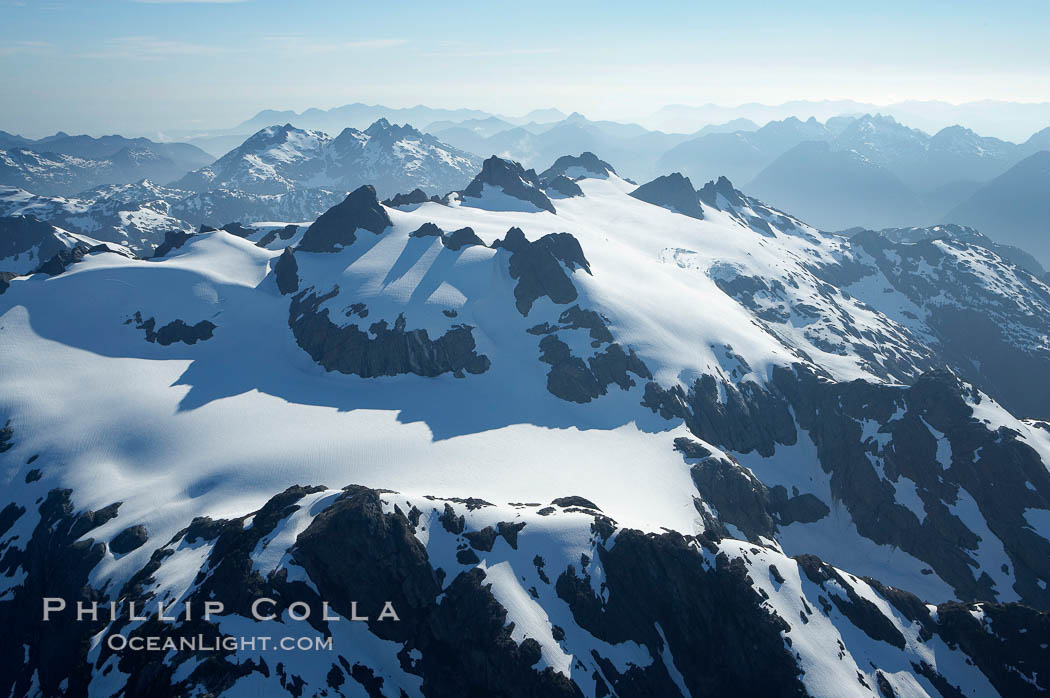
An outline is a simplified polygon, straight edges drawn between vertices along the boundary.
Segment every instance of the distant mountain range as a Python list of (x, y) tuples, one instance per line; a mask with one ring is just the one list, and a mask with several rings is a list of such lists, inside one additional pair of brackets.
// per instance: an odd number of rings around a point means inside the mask
[(667, 105), (640, 122), (649, 128), (671, 131), (694, 131), (705, 125), (723, 123), (733, 119), (746, 118), (761, 124), (773, 120), (781, 120), (791, 117), (806, 119), (812, 116), (821, 121), (840, 115), (861, 115), (867, 113), (880, 113), (889, 115), (914, 127), (933, 132), (955, 124), (961, 124), (976, 131), (1004, 139), (1017, 141), (1050, 124), (1050, 102), (1029, 103), (988, 100), (957, 104), (935, 101), (907, 101), (884, 105), (845, 100), (796, 100), (777, 105), (752, 103), (735, 106), (708, 104), (699, 106)]
[(363, 131), (346, 127), (334, 138), (322, 132), (297, 128), (289, 124), (261, 129), (242, 144), (212, 164), (188, 174), (173, 184), (177, 187), (198, 192), (216, 189), (233, 189), (255, 194), (279, 194), (306, 188), (319, 188), (348, 191), (367, 183), (375, 187), (382, 197), (419, 187), (441, 193), (466, 185), (480, 167), (480, 158), (445, 144), (432, 135), (424, 134), (408, 125), (398, 127), (381, 118)]
[(1026, 158), (1001, 175), (983, 185), (969, 198), (944, 215), (944, 219), (974, 226), (997, 241), (1020, 247), (1036, 256), (1044, 266), (1050, 267), (1050, 151), (1043, 150)]
[(0, 185), (21, 187), (39, 194), (54, 195), (71, 195), (103, 184), (123, 184), (147, 179), (166, 182), (177, 178), (189, 171), (210, 163), (213, 159), (208, 153), (193, 145), (182, 143), (157, 143), (144, 138), (131, 139), (114, 135), (95, 138), (86, 135), (72, 136), (63, 133), (37, 140), (28, 139), (0, 131)]
[[(1050, 148), (1050, 128), (1044, 128), (1019, 144), (980, 134), (956, 124), (929, 134), (881, 113), (802, 120), (793, 116), (761, 125), (742, 117), (689, 134), (652, 131), (640, 125), (587, 119), (583, 114), (543, 110), (520, 117), (502, 117), (472, 110), (441, 110), (421, 106), (405, 109), (357, 104), (335, 109), (261, 113), (237, 129), (278, 117), (291, 119), (283, 125), (269, 123), (251, 135), (211, 135), (213, 144), (228, 140), (234, 144), (216, 162), (194, 145), (109, 136), (98, 138), (60, 134), (35, 141), (0, 131), (0, 183), (41, 196), (72, 196), (99, 204), (99, 194), (78, 195), (105, 185), (148, 181), (169, 183), (179, 196), (166, 196), (165, 216), (181, 200), (178, 219), (195, 225), (219, 214), (238, 220), (291, 216), (307, 219), (331, 205), (333, 197), (369, 183), (382, 199), (420, 189), (429, 197), (463, 189), (480, 168), (483, 159), (495, 154), (539, 171), (565, 153), (593, 152), (614, 165), (621, 176), (640, 181), (677, 172), (697, 183), (723, 176), (743, 183), (750, 193), (825, 230), (900, 228), (953, 222), (972, 226), (1000, 241), (1025, 248), (1050, 267), (1042, 202), (1047, 191), (1038, 159), (1007, 176), (1012, 167)], [(382, 116), (361, 130), (344, 124), (379, 114), (408, 114), (427, 124), (422, 132), (410, 125), (396, 126)], [(156, 244), (155, 236), (110, 215), (102, 226)], [(337, 136), (301, 126), (305, 123), (342, 124)], [(139, 203), (156, 210), (149, 197)], [(828, 110), (849, 106), (830, 102)], [(157, 227), (140, 215), (135, 220)]]

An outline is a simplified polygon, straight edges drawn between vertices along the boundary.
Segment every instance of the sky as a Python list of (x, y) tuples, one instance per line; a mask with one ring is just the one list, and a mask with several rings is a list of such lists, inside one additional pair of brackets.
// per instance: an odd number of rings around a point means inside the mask
[(781, 3), (536, 0), (521, 3), (369, 2), (337, 0), (0, 0), (0, 130), (38, 137), (56, 131), (147, 135), (169, 131), (233, 127), (263, 109), (329, 108), (352, 102), (380, 103), (389, 106), (469, 107), (512, 116), (548, 106), (597, 118), (640, 119), (666, 104), (776, 104), (790, 100), (852, 99), (877, 104), (916, 99), (957, 103), (977, 100), (1050, 101), (1050, 1), (1018, 0), (996, 3), (886, 0), (860, 3), (797, 0)]

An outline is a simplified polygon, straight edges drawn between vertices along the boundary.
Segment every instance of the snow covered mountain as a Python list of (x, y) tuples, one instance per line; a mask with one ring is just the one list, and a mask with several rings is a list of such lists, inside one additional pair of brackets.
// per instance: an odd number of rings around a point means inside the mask
[(146, 179), (168, 182), (210, 162), (212, 158), (195, 146), (179, 143), (155, 143), (144, 138), (130, 139), (114, 136), (96, 138), (60, 134), (37, 141), (15, 137), (0, 138), (0, 185), (19, 187), (37, 194), (67, 196), (105, 184), (126, 184)]
[(86, 235), (98, 240), (116, 243), (140, 252), (149, 250), (161, 243), (168, 231), (192, 229), (192, 224), (172, 214), (172, 202), (188, 197), (192, 193), (156, 185), (146, 180), (135, 184), (101, 186), (72, 197), (34, 195), (22, 189), (0, 189), (0, 217), (31, 215), (38, 219), (80, 235)]
[[(579, 187), (580, 195), (550, 198), (550, 182), (519, 165), (492, 157), (469, 186), (441, 200), (385, 207), (372, 186), (359, 187), (308, 227), (170, 234), (151, 260), (95, 252), (44, 273), (10, 279), (0, 301), (0, 456), (6, 486), (0, 526), (0, 693), (78, 691), (110, 695), (266, 694), (399, 696), (1038, 695), (1050, 689), (1044, 658), (1050, 638), (1050, 403), (1003, 380), (991, 363), (1015, 366), (1029, 378), (1047, 375), (1049, 288), (986, 247), (948, 236), (902, 242), (882, 235), (827, 235), (736, 190), (727, 179), (674, 189), (694, 215), (663, 199), (664, 183), (635, 186), (610, 171), (569, 178), (576, 161), (550, 173)], [(214, 653), (112, 651), (105, 640), (114, 635), (175, 637), (187, 635), (331, 634), (334, 651), (300, 653), (241, 646)], [(40, 632), (40, 596), (175, 605), (179, 621), (56, 618), (60, 632)], [(252, 620), (251, 603), (270, 597), (281, 628)], [(208, 620), (180, 609), (220, 600), (225, 610)], [(955, 331), (980, 316), (999, 333)], [(294, 621), (296, 599), (313, 610), (310, 621)], [(1014, 348), (1012, 356), (992, 355), (996, 338)], [(321, 620), (324, 601), (344, 620)], [(389, 600), (400, 620), (379, 617)]]
[(255, 194), (279, 194), (303, 188), (349, 191), (369, 182), (383, 197), (418, 188), (441, 194), (467, 184), (480, 165), (477, 157), (442, 143), (432, 136), (421, 133), (408, 125), (396, 126), (381, 118), (363, 131), (347, 128), (333, 138), (322, 132), (295, 128), (289, 124), (264, 128), (211, 165), (191, 173), (173, 184), (178, 187), (195, 191), (218, 189), (238, 190)]
[(160, 186), (146, 180), (136, 184), (103, 186), (72, 197), (51, 197), (34, 195), (20, 189), (0, 189), (0, 216), (30, 215), (75, 233), (126, 246), (148, 257), (169, 232), (193, 230), (204, 224), (216, 227), (229, 223), (254, 224), (258, 222), (283, 221), (309, 222), (342, 199), (345, 194), (322, 189), (305, 189), (276, 194), (254, 194), (242, 191), (219, 189), (195, 193), (190, 191)]
[(85, 249), (104, 249), (128, 256), (132, 255), (126, 248), (106, 244), (94, 239), (66, 231), (41, 221), (32, 216), (0, 217), (0, 294), (7, 288), (9, 281), (13, 278), (38, 271), (57, 256), (61, 258), (77, 248)]

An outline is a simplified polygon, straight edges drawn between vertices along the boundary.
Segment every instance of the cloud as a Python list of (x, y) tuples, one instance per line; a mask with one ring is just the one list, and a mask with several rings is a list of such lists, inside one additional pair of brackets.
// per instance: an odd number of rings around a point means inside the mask
[(326, 54), (398, 47), (408, 43), (407, 39), (399, 38), (384, 38), (338, 41), (322, 40), (302, 35), (272, 35), (263, 37), (263, 41), (279, 49), (302, 54)]
[(39, 55), (53, 51), (54, 45), (49, 42), (41, 41), (23, 41), (4, 42), (0, 43), (0, 56), (25, 55)]
[(436, 51), (420, 53), (419, 55), (423, 57), (445, 57), (449, 58), (474, 57), (519, 56), (553, 54), (561, 51), (557, 48), (523, 48), (521, 49), (495, 49), (491, 50), (477, 49), (471, 49), (444, 51)]
[(100, 49), (77, 54), (77, 58), (112, 58), (150, 60), (161, 60), (168, 57), (179, 56), (214, 55), (232, 52), (231, 46), (214, 43), (205, 44), (181, 41), (166, 40), (151, 36), (129, 36), (109, 39), (104, 41)]
[(250, 0), (131, 0), (134, 2), (145, 4), (228, 4), (246, 2)]

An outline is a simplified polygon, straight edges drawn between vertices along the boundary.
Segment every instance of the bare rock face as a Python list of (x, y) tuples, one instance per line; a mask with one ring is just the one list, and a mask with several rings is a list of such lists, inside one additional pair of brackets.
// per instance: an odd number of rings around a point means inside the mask
[(353, 244), (356, 239), (355, 233), (359, 228), (378, 235), (393, 223), (377, 198), (375, 190), (371, 185), (364, 185), (349, 194), (343, 202), (333, 207), (320, 216), (307, 230), (298, 246), (300, 250), (307, 252), (334, 252), (342, 248)]
[(274, 267), (275, 280), (282, 295), (286, 295), (292, 293), (296, 293), (299, 289), (298, 264), (295, 259), (294, 254), (291, 248), (285, 248)]
[(472, 228), (468, 227), (464, 227), (443, 236), (442, 241), (445, 247), (453, 251), (457, 251), (466, 246), (485, 246), (485, 244), (476, 234)]
[(541, 180), (549, 181), (559, 176), (565, 176), (570, 178), (587, 177), (607, 178), (611, 174), (615, 174), (614, 168), (608, 163), (600, 159), (593, 152), (584, 152), (579, 156), (565, 155), (558, 158), (552, 166), (539, 175)]
[(542, 210), (556, 213), (555, 207), (541, 189), (541, 183), (534, 170), (525, 170), (520, 163), (502, 159), (494, 155), (485, 161), (481, 171), (461, 194), (464, 198), (481, 198), (485, 185), (501, 189), (505, 194), (530, 203)]
[(289, 312), (289, 323), (298, 344), (316, 361), (328, 370), (367, 377), (388, 376), (410, 373), (431, 377), (450, 372), (462, 376), (463, 372), (476, 374), (485, 372), (491, 364), (487, 356), (477, 354), (471, 326), (455, 325), (439, 338), (431, 339), (426, 329), (408, 330), (403, 316), (399, 316), (392, 328), (383, 319), (362, 330), (355, 323), (342, 327), (330, 321), (327, 309), (318, 309), (335, 291), (322, 297), (304, 291), (293, 297)]
[(135, 525), (125, 529), (112, 539), (109, 547), (112, 552), (119, 555), (125, 554), (137, 549), (146, 543), (149, 537), (146, 528), (141, 525)]
[(572, 271), (579, 267), (590, 273), (590, 266), (576, 238), (568, 233), (552, 233), (530, 243), (519, 228), (511, 228), (503, 239), (493, 242), (493, 247), (510, 251), (510, 276), (518, 281), (514, 291), (517, 310), (526, 316), (537, 298), (548, 296), (554, 303), (565, 304), (573, 302), (578, 296), (576, 289), (566, 272), (566, 268)]
[(143, 319), (141, 312), (136, 312), (133, 318), (136, 323), (136, 329), (144, 330), (146, 341), (166, 346), (179, 342), (191, 345), (211, 338), (217, 326), (209, 321), (203, 320), (193, 325), (189, 325), (183, 320), (177, 319), (158, 328), (154, 317)]
[(389, 199), (384, 200), (382, 203), (386, 206), (393, 208), (422, 204), (432, 199), (419, 187), (407, 194), (399, 193)]
[(546, 191), (552, 192), (563, 197), (570, 197), (583, 196), (583, 191), (576, 182), (563, 175), (559, 175), (546, 182), (545, 187)]
[(630, 195), (639, 200), (669, 209), (684, 215), (703, 220), (703, 213), (698, 194), (689, 179), (676, 172), (669, 175), (659, 177), (635, 189)]
[(162, 243), (154, 251), (153, 258), (158, 259), (167, 256), (171, 251), (181, 248), (196, 233), (175, 230), (166, 232)]

